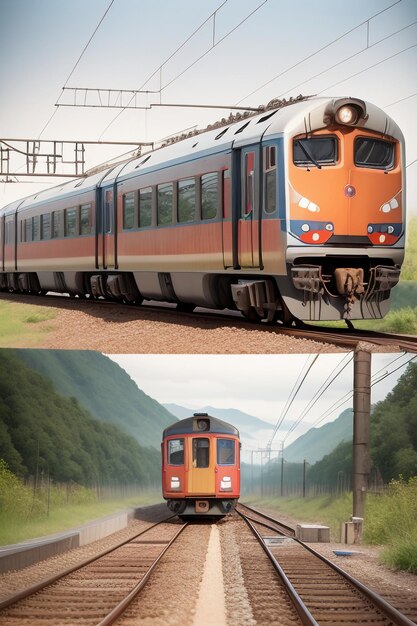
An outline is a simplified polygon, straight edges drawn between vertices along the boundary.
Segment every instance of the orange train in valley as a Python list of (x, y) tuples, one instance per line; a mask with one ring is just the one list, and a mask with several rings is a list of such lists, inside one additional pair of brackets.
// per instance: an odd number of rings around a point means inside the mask
[(182, 139), (87, 177), (79, 178), (12, 203), (0, 211), (0, 289), (21, 293), (63, 292), (73, 296), (110, 299), (139, 305), (144, 299), (176, 303), (179, 309), (192, 310), (198, 306), (219, 309), (239, 309), (248, 319), (291, 323), (296, 320), (364, 319), (384, 317), (389, 308), (390, 292), (399, 280), (405, 241), (405, 151), (403, 135), (394, 120), (377, 106), (356, 98), (309, 97), (289, 102), (273, 101), (261, 112)]
[(206, 413), (195, 413), (193, 416), (176, 422), (164, 430), (161, 448), (162, 452), (162, 492), (170, 510), (180, 516), (206, 515), (211, 516), (224, 516), (233, 510), (240, 494), (240, 449), (239, 432), (235, 427)]

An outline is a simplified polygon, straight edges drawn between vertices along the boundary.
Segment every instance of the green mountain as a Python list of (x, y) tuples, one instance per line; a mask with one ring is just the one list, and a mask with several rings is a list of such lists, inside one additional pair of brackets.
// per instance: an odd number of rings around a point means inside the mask
[(127, 373), (112, 360), (100, 353), (90, 351), (21, 349), (17, 351), (26, 364), (50, 380), (58, 393), (68, 397), (73, 397), (98, 420), (112, 424), (131, 435), (143, 446), (151, 446), (159, 450), (162, 433), (165, 427), (176, 421), (175, 416), (168, 412), (163, 406), (140, 390)]
[[(396, 385), (383, 401), (376, 404), (373, 408), (370, 421), (371, 451), (371, 473), (381, 477), (386, 484), (392, 479), (397, 479), (401, 476), (406, 479), (417, 475), (417, 363), (409, 363), (405, 372), (399, 379)], [(352, 442), (346, 442), (340, 444), (336, 449), (314, 465), (309, 471), (309, 475), (313, 481), (332, 486), (336, 483), (338, 473), (342, 472), (348, 475), (352, 473)]]
[(67, 398), (58, 394), (50, 381), (24, 363), (18, 350), (0, 350), (0, 458), (4, 459), (12, 472), (21, 476), (47, 474), (56, 482), (74, 482), (85, 485), (138, 483), (151, 484), (158, 480), (160, 461), (159, 454), (155, 449), (141, 447), (134, 439), (111, 424), (106, 424), (95, 419), (81, 406), (75, 397)]
[(318, 428), (312, 428), (297, 439), (285, 449), (284, 454), (285, 460), (291, 462), (301, 462), (305, 459), (308, 463), (312, 464), (318, 461), (328, 454), (343, 441), (352, 441), (353, 431), (353, 411), (349, 408), (342, 412), (338, 418), (332, 422), (324, 425)]
[(239, 410), (231, 408), (226, 409), (207, 406), (200, 408), (191, 409), (175, 404), (164, 404), (164, 407), (178, 418), (181, 419), (189, 417), (195, 412), (204, 412), (227, 422), (233, 425), (239, 430), (240, 438), (244, 447), (248, 446), (253, 448), (258, 438), (267, 439), (268, 433), (272, 434), (273, 425), (257, 417), (245, 413)]

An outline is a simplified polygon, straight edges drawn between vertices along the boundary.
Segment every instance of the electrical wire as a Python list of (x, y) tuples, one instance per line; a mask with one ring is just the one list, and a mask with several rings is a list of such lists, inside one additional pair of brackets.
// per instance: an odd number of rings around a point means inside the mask
[[(303, 375), (300, 382), (298, 382), (300, 379), (300, 374), (291, 392), (289, 397), (292, 400), (288, 401), (287, 399), (286, 407), (283, 411), (281, 415), (274, 428), (274, 430), (268, 445), (269, 448), (279, 428), (283, 422), (297, 395), (299, 391), (306, 379), (310, 371), (316, 362), (320, 354), (316, 354), (307, 370)], [(309, 356), (304, 367), (305, 368), (309, 360), (312, 355)]]
[[(341, 374), (350, 363), (354, 359), (353, 354), (347, 353), (342, 359), (334, 372), (328, 376), (326, 380), (321, 386), (294, 423), (291, 427), (287, 432), (283, 440), (283, 444), (290, 434), (297, 428), (299, 424), (303, 421), (307, 414), (322, 396), (322, 395), (328, 388)], [(343, 362), (347, 357), (347, 362), (341, 367)], [(340, 366), (341, 368), (339, 372), (337, 370)]]
[[(400, 51), (389, 56), (384, 59), (377, 62), (349, 76), (328, 86), (319, 92), (318, 94), (324, 93), (323, 92), (349, 80), (369, 70), (382, 64), (391, 59), (396, 57), (413, 48), (417, 47), (417, 44), (413, 44)], [(413, 24), (417, 23), (416, 21)]]
[[(57, 104), (62, 96), (63, 92), (75, 70), (90, 44), (102, 23), (109, 11), (115, 0), (110, 0), (110, 3), (107, 8), (85, 46), (84, 47), (76, 62), (67, 78), (61, 91), (61, 93), (57, 101)], [(56, 114), (58, 110), (56, 107), (54, 111), (44, 126), (39, 135), (37, 139), (40, 139), (42, 135)]]
[[(215, 43), (213, 42), (212, 46), (185, 69), (163, 86), (160, 84), (160, 93), (178, 79), (222, 42), (253, 15), (264, 5), (270, 0), (263, 0), (263, 2), (220, 39)], [(157, 73), (162, 71), (162, 69), (173, 57), (201, 28), (205, 24), (224, 6), (228, 0), (226, 0), (182, 43), (176, 50), (176, 51), (169, 56), (149, 77), (140, 87), (138, 91), (142, 90), (143, 88)], [(99, 136), (99, 141), (102, 137), (118, 118), (123, 114), (127, 107), (118, 112), (115, 116), (108, 124)], [(132, 96), (132, 99), (126, 104), (128, 106), (135, 96)]]
[(403, 0), (398, 0), (381, 11), (379, 11), (370, 17), (356, 26), (347, 31), (330, 42), (286, 69), (244, 97), (235, 104), (238, 105), (244, 100), (253, 95), (277, 79), (286, 74), (306, 61), (312, 58), (324, 50), (328, 48), (356, 30), (362, 26), (370, 22), (371, 20), (390, 9), (401, 2)]

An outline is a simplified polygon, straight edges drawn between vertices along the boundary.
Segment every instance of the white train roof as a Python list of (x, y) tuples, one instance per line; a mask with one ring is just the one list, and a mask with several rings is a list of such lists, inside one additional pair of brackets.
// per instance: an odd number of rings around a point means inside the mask
[[(86, 178), (77, 178), (29, 196), (23, 200), (15, 201), (2, 209), (1, 213), (6, 215), (15, 212), (16, 208), (23, 209), (63, 197), (94, 189), (98, 183), (102, 186), (113, 184), (116, 179), (123, 180), (139, 173), (145, 173), (157, 168), (162, 164), (168, 165), (188, 159), (197, 158), (205, 154), (228, 151), (234, 148), (242, 147), (277, 135), (295, 135), (304, 133), (308, 129), (318, 129), (325, 126), (323, 120), (327, 107), (341, 98), (313, 97), (308, 99), (297, 101), (281, 108), (268, 110), (257, 115), (242, 119), (229, 125), (221, 126), (157, 149), (125, 162), (117, 164)], [(397, 124), (381, 109), (366, 101), (366, 119), (362, 126), (393, 137), (403, 142), (403, 135)]]

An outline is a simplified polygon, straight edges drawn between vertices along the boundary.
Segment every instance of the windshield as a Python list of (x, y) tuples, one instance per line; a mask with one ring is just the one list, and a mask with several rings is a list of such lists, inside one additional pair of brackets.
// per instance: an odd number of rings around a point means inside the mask
[(394, 163), (394, 145), (392, 142), (366, 137), (359, 137), (355, 139), (354, 150), (354, 155), (355, 165), (373, 168), (387, 169), (393, 167)]
[(312, 163), (317, 165), (332, 164), (336, 163), (337, 159), (337, 137), (316, 137), (314, 138), (299, 139), (294, 140), (293, 149), (293, 161), (295, 165), (302, 166), (308, 165)]

